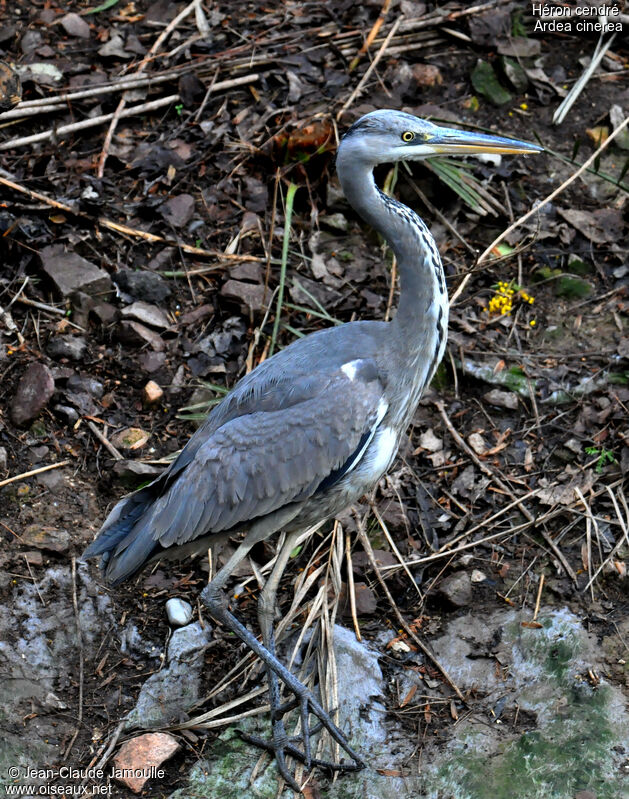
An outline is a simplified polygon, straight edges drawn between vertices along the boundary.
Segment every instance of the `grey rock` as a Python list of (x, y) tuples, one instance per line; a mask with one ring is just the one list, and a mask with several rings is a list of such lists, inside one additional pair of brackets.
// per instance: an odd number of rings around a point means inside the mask
[(221, 295), (227, 299), (238, 301), (248, 310), (253, 311), (259, 311), (264, 307), (265, 291), (263, 284), (246, 283), (241, 281), (227, 280), (221, 289)]
[[(379, 774), (375, 769), (386, 769), (395, 767), (392, 752), (399, 748), (399, 740), (409, 739), (407, 735), (393, 740), (388, 734), (384, 706), (379, 699), (384, 693), (383, 675), (378, 662), (378, 652), (366, 644), (358, 642), (353, 632), (339, 626), (334, 627), (334, 652), (337, 666), (339, 707), (337, 723), (349, 736), (353, 745), (371, 766), (355, 775), (346, 773), (333, 785), (320, 786), (321, 795), (331, 799), (389, 799), (393, 796), (420, 796), (415, 778), (404, 780)], [(191, 799), (195, 796), (219, 796), (223, 799), (239, 799), (243, 796), (255, 796), (261, 799), (291, 799), (295, 794), (287, 789), (278, 795), (278, 774), (274, 763), (267, 760), (267, 767), (260, 768), (258, 750), (245, 743), (233, 729), (229, 729), (219, 737), (220, 744), (214, 747), (212, 753), (191, 770), (188, 787), (173, 793), (169, 799)], [(250, 734), (268, 738), (270, 733), (268, 718), (254, 720), (248, 719), (238, 722), (238, 728)], [(290, 720), (287, 731), (291, 734), (293, 722)]]
[(160, 369), (166, 363), (166, 356), (164, 352), (146, 351), (139, 356), (138, 363), (142, 370), (148, 373), (152, 373)]
[(19, 381), (18, 386), (10, 407), (11, 417), (16, 425), (22, 425), (34, 419), (47, 404), (54, 392), (55, 384), (50, 369), (42, 363), (35, 362), (29, 365)]
[(118, 336), (123, 342), (137, 346), (149, 345), (157, 352), (165, 350), (165, 343), (159, 334), (139, 322), (131, 321), (122, 321), (118, 327)]
[(107, 42), (98, 49), (98, 54), (103, 57), (114, 57), (127, 60), (132, 58), (132, 53), (126, 51), (123, 37), (120, 34), (116, 33), (111, 36)]
[(166, 313), (159, 307), (143, 301), (136, 301), (122, 310), (122, 318), (132, 318), (144, 324), (161, 329), (169, 328), (171, 325)]
[(63, 416), (67, 420), (68, 424), (73, 424), (79, 419), (79, 415), (76, 409), (72, 407), (66, 405), (60, 404), (56, 404), (53, 409), (57, 415)]
[(470, 578), (467, 572), (458, 572), (449, 576), (442, 581), (438, 588), (438, 594), (454, 607), (465, 607), (469, 606), (472, 600), (472, 590)]
[(81, 291), (76, 291), (71, 294), (70, 299), (72, 311), (72, 319), (74, 323), (83, 328), (87, 328), (89, 319), (89, 314), (94, 306), (95, 301), (93, 297)]
[(338, 677), (339, 712), (341, 716), (343, 729), (352, 729), (352, 739), (360, 751), (369, 759), (369, 753), (378, 752), (388, 735), (384, 721), (386, 709), (381, 699), (384, 694), (384, 681), (378, 659), (380, 653), (363, 642), (359, 642), (352, 630), (336, 625), (334, 629), (334, 648)]
[[(72, 602), (73, 581), (70, 565), (49, 567), (38, 575), (37, 584), (26, 581), (14, 582), (9, 602), (0, 604), (0, 659), (4, 676), (0, 683), (0, 718), (21, 718), (32, 711), (31, 700), (43, 703), (51, 692), (59, 696), (72, 689), (71, 681), (78, 680), (79, 647), (75, 613)], [(96, 658), (96, 651), (108, 629), (115, 624), (108, 596), (99, 593), (87, 571), (86, 563), (78, 562), (76, 571), (77, 603), (85, 658)], [(33, 723), (28, 721), (21, 733), (24, 749), (36, 753), (41, 742)], [(4, 730), (0, 738), (0, 763), (4, 749)]]
[[(261, 265), (259, 263), (249, 262), (244, 262), (229, 268), (229, 277), (237, 281), (242, 280), (257, 283), (262, 283), (263, 279), (263, 273)], [(202, 306), (210, 309), (210, 313), (214, 310), (209, 306)]]
[[(70, 566), (49, 568), (38, 572), (37, 584), (26, 581), (10, 581), (8, 602), (0, 603), (0, 658), (3, 676), (0, 685), (0, 786), (5, 785), (8, 766), (22, 768), (58, 763), (64, 748), (64, 743), (73, 733), (73, 722), (64, 720), (66, 713), (58, 714), (63, 704), (56, 699), (74, 693), (79, 680), (79, 650), (75, 612), (72, 603), (73, 581)], [(87, 572), (86, 564), (78, 563), (76, 575), (77, 596), (85, 662), (92, 662), (96, 657), (97, 648), (115, 623), (107, 597), (99, 594)], [(25, 795), (40, 795), (33, 784), (33, 792)], [(19, 718), (19, 726), (12, 721)]]
[(63, 16), (59, 21), (62, 26), (68, 35), (81, 38), (89, 39), (90, 35), (90, 29), (88, 23), (80, 16), (76, 13), (70, 12)]
[(68, 379), (67, 386), (71, 391), (78, 392), (84, 392), (95, 398), (100, 399), (104, 393), (104, 386), (102, 382), (86, 374), (73, 374)]
[(187, 194), (173, 195), (160, 206), (159, 211), (166, 222), (176, 228), (182, 227), (191, 219), (195, 209), (195, 205), (194, 196)]
[(502, 407), (514, 410), (518, 408), (518, 397), (515, 393), (511, 392), (502, 391), (498, 389), (493, 389), (483, 395), (483, 399), (490, 404), (497, 407)]
[(22, 531), (21, 536), (21, 541), (25, 546), (34, 547), (38, 549), (48, 550), (60, 553), (66, 552), (70, 548), (71, 537), (68, 531), (64, 529), (59, 529), (37, 523), (27, 525)]
[(50, 471), (39, 474), (36, 478), (36, 482), (54, 494), (60, 493), (68, 484), (68, 474), (65, 469), (55, 469)]
[(141, 271), (136, 272), (128, 270), (121, 270), (114, 275), (113, 279), (120, 289), (134, 299), (140, 299), (149, 303), (161, 303), (171, 294), (171, 290), (167, 282), (158, 275), (153, 272)]
[(48, 342), (46, 349), (47, 353), (52, 357), (57, 358), (65, 358), (76, 361), (80, 361), (83, 357), (87, 348), (87, 342), (83, 337), (71, 336), (53, 336)]
[(7, 451), (5, 447), (0, 447), (0, 473), (7, 471), (8, 461), (8, 455)]
[(96, 317), (101, 324), (105, 326), (111, 325), (117, 321), (120, 315), (118, 308), (109, 302), (101, 301), (102, 302), (95, 303), (90, 310), (91, 314)]
[(166, 611), (169, 622), (172, 626), (178, 627), (182, 627), (186, 625), (191, 621), (193, 614), (193, 608), (188, 602), (179, 598), (169, 598), (166, 603)]
[(155, 643), (147, 639), (143, 638), (134, 622), (130, 620), (125, 627), (121, 634), (121, 638), (120, 649), (123, 654), (128, 655), (134, 658), (147, 656), (153, 658), (158, 658), (160, 655), (160, 649)]
[(246, 332), (245, 326), (239, 317), (230, 317), (217, 329), (199, 341), (197, 346), (200, 351), (211, 357), (218, 355), (228, 355), (232, 347), (240, 341), (244, 336)]
[(63, 245), (52, 245), (40, 250), (40, 256), (43, 269), (54, 283), (61, 295), (65, 297), (78, 290), (90, 295), (99, 295), (108, 294), (112, 288), (111, 278), (106, 272), (77, 254), (66, 250)]
[(205, 629), (197, 622), (180, 628), (174, 631), (168, 646), (167, 665), (160, 671), (148, 678), (142, 687), (136, 706), (128, 715), (126, 721), (126, 729), (137, 727), (148, 729), (162, 726), (185, 719), (187, 711), (196, 703), (200, 695), (200, 681), (204, 658), (203, 654), (210, 642), (211, 628), (206, 624)]
[(79, 415), (98, 415), (99, 411), (99, 407), (95, 403), (91, 395), (84, 391), (79, 391), (75, 392), (69, 391), (65, 391), (65, 399), (78, 410)]

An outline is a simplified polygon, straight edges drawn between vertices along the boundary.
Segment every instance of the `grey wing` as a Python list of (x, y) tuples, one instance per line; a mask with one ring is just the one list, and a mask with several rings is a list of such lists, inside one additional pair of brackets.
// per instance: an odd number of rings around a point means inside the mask
[(212, 533), (246, 527), (250, 522), (293, 503), (299, 503), (328, 488), (359, 462), (386, 411), (384, 388), (373, 360), (359, 359), (332, 371), (294, 377), (289, 387), (263, 380), (256, 399), (241, 416), (228, 407), (228, 412), (198, 431), (169, 470), (154, 483), (122, 500), (111, 512), (98, 536), (84, 554), (85, 558), (103, 554), (107, 580), (113, 585), (127, 578), (161, 549), (185, 544)]
[(183, 544), (207, 533), (228, 530), (270, 513), (291, 503), (301, 502), (315, 494), (320, 487), (349, 468), (372, 437), (385, 409), (382, 384), (377, 380), (355, 380), (339, 370), (317, 395), (283, 409), (259, 411), (232, 419), (218, 429), (198, 449), (194, 458), (186, 468), (184, 479), (175, 481), (170, 489), (154, 503), (154, 538), (164, 547)]

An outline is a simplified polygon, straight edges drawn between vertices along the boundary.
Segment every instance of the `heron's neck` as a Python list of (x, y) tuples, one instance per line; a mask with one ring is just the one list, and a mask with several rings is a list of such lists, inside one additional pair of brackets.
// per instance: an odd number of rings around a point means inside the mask
[(443, 268), (435, 241), (426, 226), (416, 213), (406, 206), (387, 196), (376, 187), (370, 168), (345, 170), (341, 163), (338, 172), (346, 198), (359, 214), (386, 239), (396, 256), (401, 285), (400, 298), (396, 315), (390, 329), (397, 351), (405, 351), (405, 358), (410, 366), (422, 373), (415, 376), (419, 393), (430, 380), (443, 354), (447, 332), (448, 312), (448, 299)]

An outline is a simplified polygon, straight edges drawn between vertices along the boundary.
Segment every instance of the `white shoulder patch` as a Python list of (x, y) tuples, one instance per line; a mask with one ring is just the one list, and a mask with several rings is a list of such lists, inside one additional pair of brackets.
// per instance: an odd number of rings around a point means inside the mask
[(354, 360), (346, 363), (341, 366), (341, 370), (346, 374), (351, 382), (355, 379), (357, 368), (358, 361)]

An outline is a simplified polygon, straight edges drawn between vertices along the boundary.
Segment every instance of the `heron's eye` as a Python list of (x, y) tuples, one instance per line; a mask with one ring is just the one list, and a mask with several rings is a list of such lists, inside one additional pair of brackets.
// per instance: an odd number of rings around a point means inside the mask
[(411, 142), (415, 137), (415, 133), (411, 131), (404, 131), (401, 135), (401, 139), (405, 142)]

